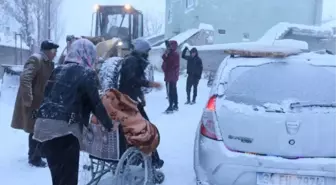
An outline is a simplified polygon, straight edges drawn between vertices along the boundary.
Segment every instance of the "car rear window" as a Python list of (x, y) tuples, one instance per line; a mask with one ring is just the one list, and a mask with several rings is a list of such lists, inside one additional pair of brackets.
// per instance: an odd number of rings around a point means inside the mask
[(296, 101), (314, 103), (331, 103), (335, 102), (335, 93), (336, 84), (335, 67), (320, 67), (302, 63), (290, 63), (281, 62), (277, 63), (270, 63), (255, 67), (235, 67), (230, 73), (228, 87), (225, 94), (227, 99), (234, 102), (252, 105), (262, 105), (266, 103), (281, 103), (284, 101)]

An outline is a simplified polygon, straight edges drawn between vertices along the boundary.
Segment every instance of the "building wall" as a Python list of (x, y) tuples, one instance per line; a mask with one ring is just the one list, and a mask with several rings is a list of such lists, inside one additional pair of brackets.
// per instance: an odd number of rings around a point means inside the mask
[[(20, 54), (20, 50), (18, 47), (16, 52), (15, 50), (16, 49), (12, 47), (2, 46), (0, 45), (0, 79), (2, 78), (3, 74), (3, 69), (1, 66), (3, 64), (13, 64), (11, 65), (20, 64), (24, 64), (28, 58), (30, 54), (30, 51), (28, 50), (22, 50), (22, 62), (21, 59)], [(15, 60), (15, 52), (17, 55), (17, 63)]]
[[(266, 31), (279, 22), (286, 22), (311, 25), (320, 24), (322, 13), (322, 0), (284, 0), (280, 1), (260, 0), (256, 1), (250, 0), (194, 0), (195, 4), (192, 8), (186, 8), (186, 1), (193, 1), (191, 0), (166, 0), (166, 24), (165, 28), (166, 38), (169, 38), (180, 32), (184, 31), (190, 28), (195, 28), (201, 23), (205, 23), (213, 25), (215, 29), (215, 43), (239, 42), (243, 40), (243, 35), (249, 35), (249, 40), (256, 40), (262, 36)], [(219, 29), (225, 30), (226, 34), (218, 34)]]

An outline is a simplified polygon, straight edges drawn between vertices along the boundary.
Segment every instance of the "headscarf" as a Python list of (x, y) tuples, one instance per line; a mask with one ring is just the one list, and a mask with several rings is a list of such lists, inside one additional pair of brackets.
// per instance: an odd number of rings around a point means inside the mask
[(80, 39), (76, 40), (72, 43), (66, 56), (65, 59), (66, 62), (73, 62), (81, 64), (88, 67), (93, 68), (95, 63), (97, 62), (97, 56), (96, 47), (92, 42), (87, 39)]

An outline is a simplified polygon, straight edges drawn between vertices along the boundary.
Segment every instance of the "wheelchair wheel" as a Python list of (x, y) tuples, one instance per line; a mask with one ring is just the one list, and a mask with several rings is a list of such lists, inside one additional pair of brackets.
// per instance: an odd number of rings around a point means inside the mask
[(119, 161), (114, 176), (115, 174), (114, 179), (115, 185), (153, 185), (153, 175), (152, 170), (151, 157), (144, 154), (139, 150), (134, 147), (130, 147), (132, 148), (127, 149), (122, 156)]
[(153, 177), (154, 175), (153, 179), (154, 177), (154, 184), (162, 184), (164, 182), (165, 178), (165, 176), (163, 172), (154, 170), (153, 174), (154, 173)]
[(93, 167), (88, 154), (83, 152), (81, 152), (80, 155), (80, 161), (79, 170), (78, 185), (86, 185), (90, 182), (93, 177), (92, 176), (92, 167)]

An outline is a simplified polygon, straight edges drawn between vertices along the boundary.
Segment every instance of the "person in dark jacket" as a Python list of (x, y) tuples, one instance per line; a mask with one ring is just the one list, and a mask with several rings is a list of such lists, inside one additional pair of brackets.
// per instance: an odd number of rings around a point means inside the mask
[(167, 114), (175, 110), (178, 110), (178, 101), (177, 86), (177, 82), (179, 78), (180, 58), (178, 52), (176, 51), (178, 46), (178, 42), (174, 40), (170, 40), (167, 45), (167, 48), (165, 52), (162, 56), (163, 61), (162, 65), (162, 69), (164, 73), (164, 79), (167, 84), (169, 104), (168, 108), (166, 110)]
[[(188, 75), (186, 85), (187, 99), (186, 104), (192, 104), (196, 103), (197, 91), (197, 87), (200, 79), (201, 79), (203, 68), (202, 60), (201, 59), (198, 55), (198, 52), (196, 48), (192, 48), (190, 51), (190, 55), (186, 55), (187, 51), (189, 51), (188, 47), (185, 47), (182, 53), (182, 58), (186, 60), (187, 60), (187, 73)], [(190, 97), (191, 89), (193, 86), (193, 98), (191, 103), (190, 101)]]
[(135, 101), (140, 102), (144, 100), (144, 96), (141, 87), (149, 87), (161, 89), (162, 85), (157, 82), (151, 82), (147, 80), (145, 74), (145, 70), (149, 63), (147, 60), (149, 52), (151, 48), (150, 44), (146, 40), (142, 39), (136, 39), (133, 43), (133, 50), (130, 54), (126, 56), (123, 62), (122, 66), (120, 70), (119, 91), (127, 95)]
[(92, 42), (86, 39), (80, 39), (73, 42), (63, 64), (54, 69), (45, 88), (44, 99), (37, 113), (37, 118), (34, 130), (34, 139), (43, 142), (43, 151), (46, 157), (52, 178), (52, 185), (78, 185), (78, 179), (79, 160), (80, 150), (80, 144), (82, 136), (83, 126), (88, 125), (91, 111), (97, 117), (104, 128), (109, 131), (114, 127), (103, 105), (98, 92), (98, 88), (99, 84), (97, 75), (93, 68), (97, 59), (96, 53), (96, 49)]
[[(157, 82), (152, 82), (147, 80), (145, 74), (145, 70), (148, 65), (148, 58), (149, 52), (151, 48), (150, 44), (144, 39), (136, 39), (133, 43), (133, 50), (130, 55), (126, 56), (121, 67), (120, 72), (119, 91), (127, 95), (135, 101), (139, 103), (137, 107), (140, 113), (143, 117), (149, 121), (149, 118), (147, 114), (144, 109), (145, 104), (146, 106), (145, 98), (144, 94), (141, 88), (144, 87), (150, 87), (159, 89), (163, 88), (161, 84)], [(155, 151), (152, 156), (153, 166), (157, 168), (161, 168), (164, 162), (160, 158), (157, 151)]]

